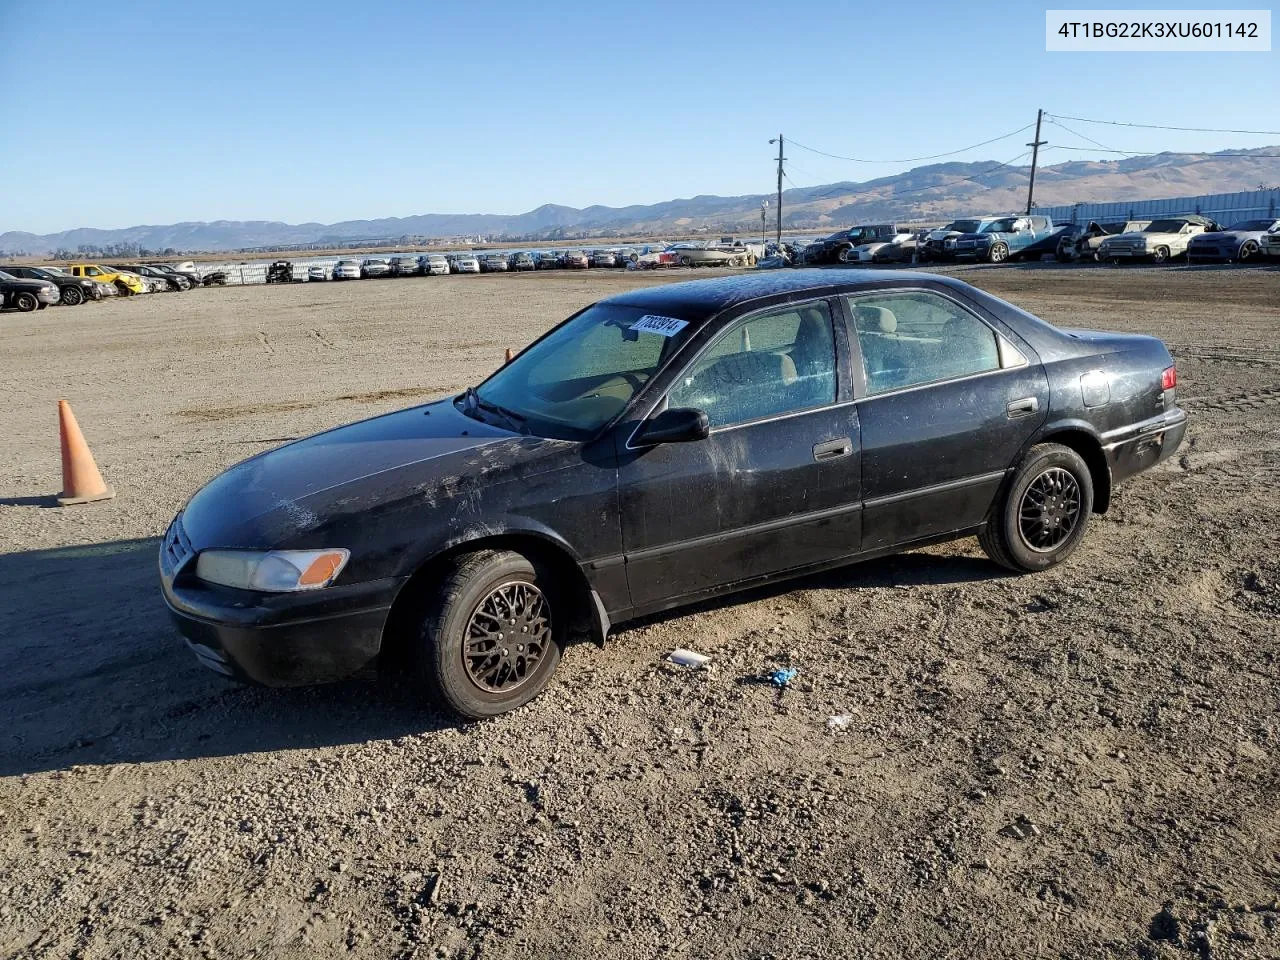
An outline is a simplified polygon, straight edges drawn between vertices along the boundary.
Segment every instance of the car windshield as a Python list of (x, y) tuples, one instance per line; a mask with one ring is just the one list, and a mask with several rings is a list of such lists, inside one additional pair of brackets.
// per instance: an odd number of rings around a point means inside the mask
[(981, 221), (977, 220), (957, 220), (946, 225), (943, 230), (948, 232), (955, 231), (963, 233), (973, 233), (978, 232), (981, 226)]
[(980, 232), (984, 233), (1011, 232), (1016, 218), (1005, 218), (990, 222), (981, 228)]
[(67, 275), (65, 270), (61, 268), (55, 267), (44, 268), (50, 273), (61, 275)]
[(649, 314), (644, 308), (603, 303), (589, 307), (522, 352), (475, 390), (475, 408), (469, 410), (465, 397), (458, 401), (465, 411), (479, 418), (504, 419), (537, 435), (570, 440), (588, 440), (618, 415), (692, 333), (695, 327), (680, 319)]
[(1187, 221), (1179, 219), (1167, 219), (1153, 221), (1145, 228), (1144, 232), (1157, 233), (1177, 233), (1181, 231)]
[(1233, 231), (1268, 231), (1275, 225), (1280, 222), (1275, 220), (1248, 220), (1235, 223), (1226, 229)]

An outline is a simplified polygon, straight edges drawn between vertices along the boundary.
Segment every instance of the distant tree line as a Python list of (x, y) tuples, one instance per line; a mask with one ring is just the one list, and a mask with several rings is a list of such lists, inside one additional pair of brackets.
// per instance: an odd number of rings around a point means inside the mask
[(180, 252), (174, 248), (151, 249), (132, 242), (122, 242), (108, 245), (79, 244), (74, 251), (68, 248), (57, 248), (52, 255), (54, 260), (70, 260), (92, 258), (137, 259), (174, 256)]

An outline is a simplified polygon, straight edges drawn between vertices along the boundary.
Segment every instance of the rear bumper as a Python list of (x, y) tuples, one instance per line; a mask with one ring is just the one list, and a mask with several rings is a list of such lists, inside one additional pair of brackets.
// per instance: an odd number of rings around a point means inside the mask
[(298, 686), (328, 682), (348, 677), (373, 664), (381, 649), (382, 635), (391, 603), (402, 581), (397, 578), (306, 593), (262, 595), (198, 584), (175, 585), (163, 580), (164, 599), (178, 629), (201, 664), (214, 671), (242, 681), (269, 686)]
[(1104, 436), (1104, 451), (1111, 471), (1113, 484), (1117, 484), (1157, 464), (1173, 455), (1182, 444), (1189, 418), (1185, 410), (1176, 407), (1161, 415)]

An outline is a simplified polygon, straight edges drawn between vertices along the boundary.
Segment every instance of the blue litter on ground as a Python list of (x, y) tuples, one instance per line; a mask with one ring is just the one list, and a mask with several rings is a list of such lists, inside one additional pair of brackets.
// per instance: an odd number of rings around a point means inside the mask
[(786, 688), (798, 674), (797, 668), (780, 668), (772, 671), (767, 675), (767, 679), (774, 685), (780, 688)]

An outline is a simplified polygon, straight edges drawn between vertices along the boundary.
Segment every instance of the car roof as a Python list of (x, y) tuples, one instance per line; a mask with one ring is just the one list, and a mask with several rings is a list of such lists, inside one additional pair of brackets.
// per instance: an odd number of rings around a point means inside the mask
[(732, 307), (795, 294), (831, 295), (874, 283), (883, 284), (893, 281), (915, 283), (925, 280), (949, 283), (951, 278), (909, 271), (864, 270), (843, 268), (835, 270), (813, 268), (787, 271), (761, 271), (756, 273), (682, 282), (633, 290), (607, 299), (606, 303), (666, 310), (684, 319), (701, 319), (710, 317)]

